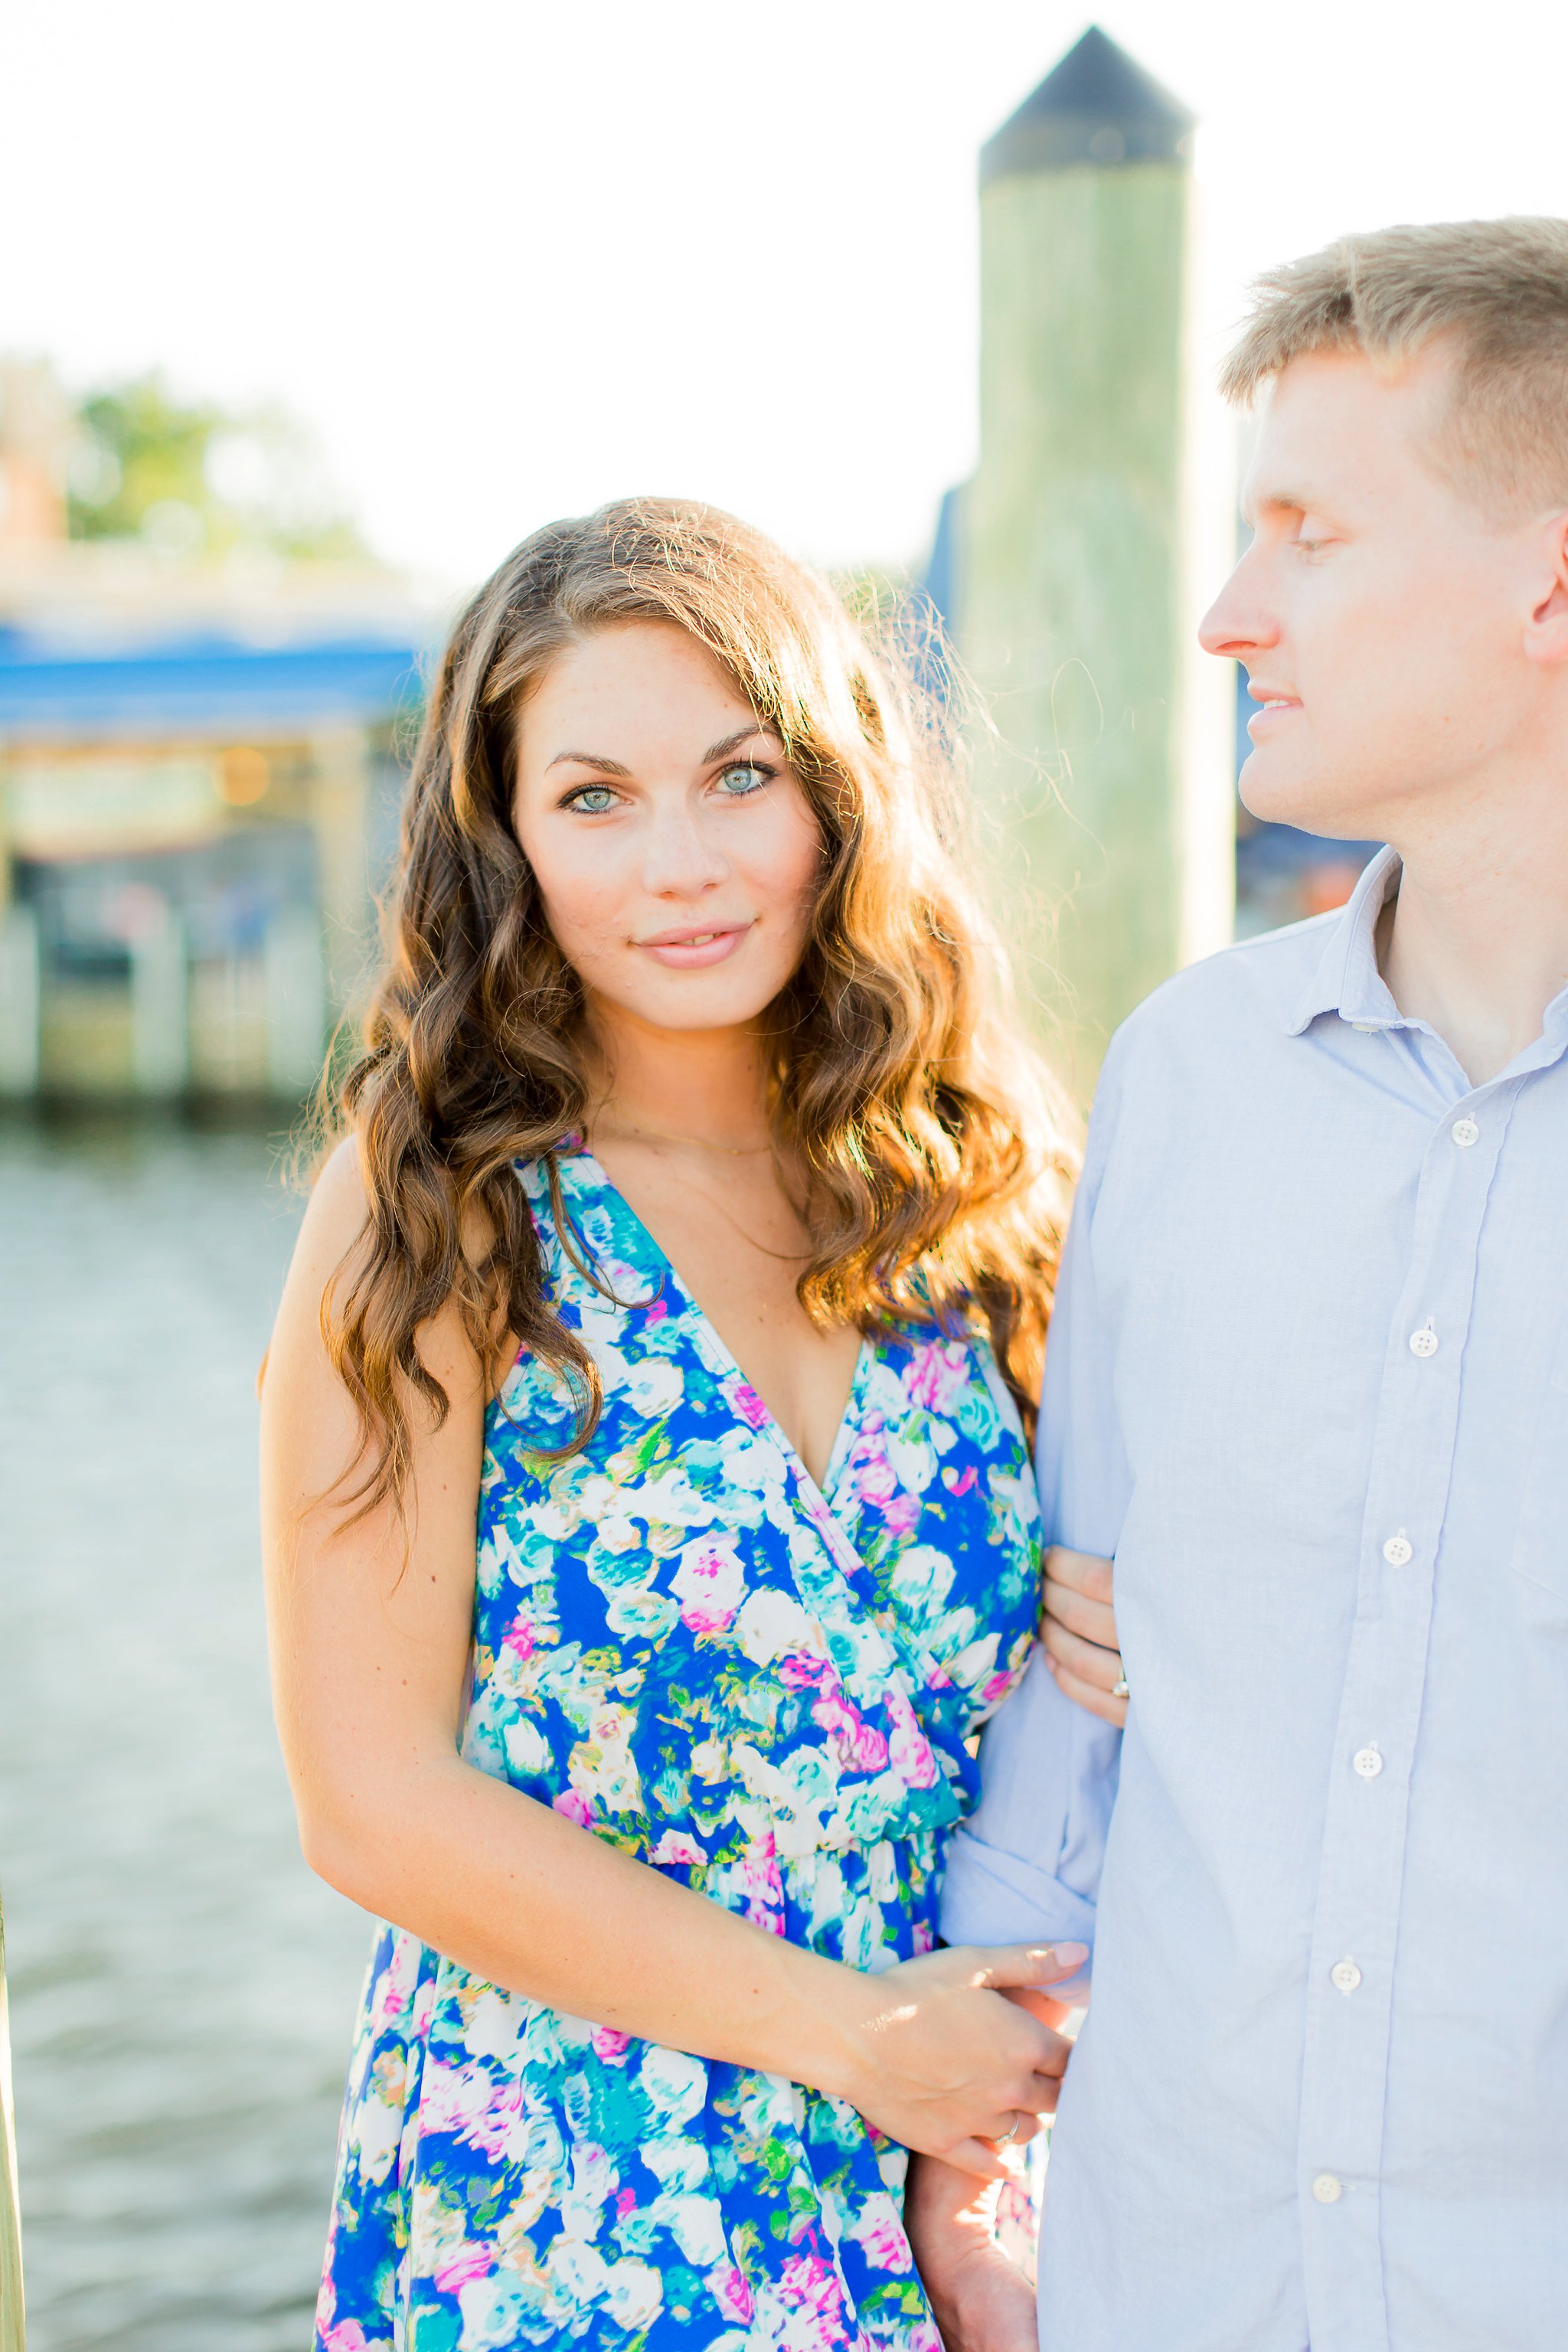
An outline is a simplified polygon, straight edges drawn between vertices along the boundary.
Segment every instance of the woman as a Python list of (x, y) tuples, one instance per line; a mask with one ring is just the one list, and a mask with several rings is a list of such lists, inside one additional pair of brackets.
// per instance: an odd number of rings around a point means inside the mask
[(1039, 1525), (1025, 1443), (1070, 1165), (1043, 1074), (1007, 1036), (995, 953), (959, 874), (944, 748), (821, 584), (747, 529), (707, 509), (640, 502), (537, 533), (462, 614), (437, 678), (410, 787), (391, 958), (342, 1098), (352, 1129), (310, 1198), (264, 1384), (265, 1506), (278, 1710), (308, 1858), (381, 1919), (353, 2061), (316, 2342), (326, 2352), (526, 2346), (936, 2345), (899, 2217), (904, 2148), (929, 2149), (993, 2178), (1052, 2104), (1065, 2054), (1043, 1987), (1073, 1973), (1082, 1951), (933, 1952), (942, 1840), (973, 1799), (970, 1736), (1021, 1673), (1038, 1605)]

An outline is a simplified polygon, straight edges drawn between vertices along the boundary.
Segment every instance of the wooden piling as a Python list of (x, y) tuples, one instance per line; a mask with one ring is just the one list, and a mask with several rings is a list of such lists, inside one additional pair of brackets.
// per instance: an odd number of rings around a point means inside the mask
[(19, 2206), (5, 1958), (4, 1906), (0, 1898), (0, 2352), (25, 2352), (26, 2331), (22, 2269)]
[(955, 621), (960, 649), (996, 724), (977, 752), (978, 812), (1026, 994), (1086, 1092), (1110, 1029), (1177, 965), (1227, 940), (1233, 900), (1233, 809), (1223, 710), (1215, 720), (1194, 646), (1194, 465), (1189, 341), (1192, 116), (1104, 35), (1092, 27), (982, 152), (982, 444), (978, 472), (963, 495)]

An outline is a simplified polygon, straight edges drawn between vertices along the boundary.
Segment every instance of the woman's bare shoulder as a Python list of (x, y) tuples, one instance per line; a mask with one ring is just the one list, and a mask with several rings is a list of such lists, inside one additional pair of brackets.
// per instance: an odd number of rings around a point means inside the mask
[(351, 1135), (336, 1144), (321, 1164), (312, 1180), (289, 1270), (289, 1287), (309, 1286), (318, 1297), (364, 1234), (369, 1219), (369, 1198), (356, 1139)]

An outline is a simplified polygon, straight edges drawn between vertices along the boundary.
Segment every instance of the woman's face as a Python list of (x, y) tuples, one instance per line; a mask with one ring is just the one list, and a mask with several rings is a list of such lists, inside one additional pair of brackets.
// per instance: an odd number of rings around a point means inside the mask
[(726, 671), (678, 625), (635, 622), (604, 627), (560, 654), (526, 700), (519, 726), (514, 828), (537, 879), (552, 937), (598, 1004), (668, 1031), (731, 1028), (755, 1020), (788, 982), (803, 953), (821, 856), (821, 834), (798, 779)]

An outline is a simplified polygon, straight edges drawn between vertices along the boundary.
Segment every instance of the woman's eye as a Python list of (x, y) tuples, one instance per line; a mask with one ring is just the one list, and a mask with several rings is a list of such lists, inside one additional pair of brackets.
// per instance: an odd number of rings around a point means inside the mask
[(580, 813), (593, 814), (604, 813), (616, 805), (618, 796), (607, 786), (583, 787), (569, 797), (564, 805)]
[(751, 762), (744, 762), (731, 767), (722, 772), (718, 781), (721, 788), (729, 797), (745, 797), (759, 790), (771, 780), (773, 771)]

